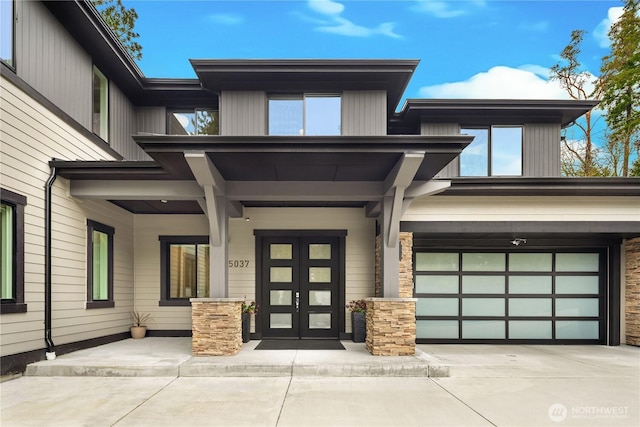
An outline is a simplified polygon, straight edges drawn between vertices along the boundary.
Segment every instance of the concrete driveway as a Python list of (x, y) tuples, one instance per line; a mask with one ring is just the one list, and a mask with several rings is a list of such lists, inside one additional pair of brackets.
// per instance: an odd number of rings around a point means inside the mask
[[(449, 366), (450, 377), (401, 377), (395, 376), (343, 377), (294, 375), (269, 377), (126, 377), (62, 376), (22, 377), (0, 384), (0, 422), (2, 426), (242, 426), (551, 426), (640, 426), (640, 349), (635, 347), (567, 346), (418, 345), (427, 358)], [(305, 361), (313, 360), (313, 354), (304, 353)], [(273, 357), (272, 352), (264, 352), (264, 358)]]

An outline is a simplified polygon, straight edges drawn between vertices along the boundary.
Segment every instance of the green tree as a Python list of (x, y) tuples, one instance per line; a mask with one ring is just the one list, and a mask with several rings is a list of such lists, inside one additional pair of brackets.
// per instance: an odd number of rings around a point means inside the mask
[[(550, 69), (550, 81), (557, 81), (570, 97), (575, 100), (596, 99), (600, 96), (600, 85), (594, 85), (595, 77), (587, 71), (582, 70), (582, 65), (579, 60), (580, 48), (585, 32), (581, 30), (574, 30), (571, 34), (571, 40), (560, 54), (561, 60)], [(579, 176), (599, 176), (604, 174), (602, 168), (598, 163), (598, 151), (594, 145), (592, 134), (594, 123), (591, 110), (585, 114), (584, 121), (578, 121), (574, 124), (581, 132), (579, 140), (564, 138), (562, 145), (561, 168), (564, 175)]]
[(603, 92), (602, 104), (606, 111), (606, 120), (610, 132), (608, 144), (622, 155), (620, 172), (622, 176), (629, 176), (630, 161), (634, 152), (639, 150), (640, 118), (640, 25), (639, 0), (625, 0), (624, 10), (620, 20), (613, 25), (609, 33), (611, 41), (611, 53), (603, 58), (600, 80)]
[(142, 46), (134, 40), (139, 39), (139, 34), (134, 31), (135, 22), (138, 17), (138, 15), (134, 8), (127, 8), (123, 5), (122, 0), (90, 0), (94, 5), (110, 28), (112, 29), (122, 44), (133, 58), (139, 60), (142, 58)]

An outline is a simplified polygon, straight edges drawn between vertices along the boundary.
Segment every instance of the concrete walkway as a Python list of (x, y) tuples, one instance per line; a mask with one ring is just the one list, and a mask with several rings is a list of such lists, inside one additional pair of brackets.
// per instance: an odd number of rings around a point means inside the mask
[[(169, 350), (166, 339), (146, 339), (134, 344), (140, 354), (115, 352), (131, 346), (131, 342), (116, 343), (37, 364), (42, 374), (45, 364), (61, 366), (72, 372), (71, 358), (96, 368), (90, 375), (104, 375), (115, 360), (127, 360), (133, 372), (139, 374), (147, 369), (175, 367), (170, 376), (25, 376), (0, 384), (0, 426), (9, 426), (391, 426), (640, 426), (640, 349), (634, 347), (568, 346), (419, 345), (419, 356), (413, 359), (376, 357), (361, 352), (357, 343), (348, 351), (332, 351), (353, 362), (385, 366), (415, 364), (439, 365), (449, 367), (449, 377), (403, 376), (325, 376), (337, 371), (336, 355), (308, 351), (287, 355), (283, 352), (245, 350), (235, 357), (238, 366), (254, 366), (251, 377), (189, 376), (204, 360), (193, 361), (188, 352), (188, 339), (171, 339), (175, 350)], [(268, 377), (258, 376), (259, 366), (268, 366), (289, 365), (289, 373)], [(217, 361), (211, 365), (230, 366), (227, 361)], [(346, 375), (345, 361), (337, 372)], [(394, 370), (379, 368), (383, 375)], [(309, 371), (295, 367), (315, 367)], [(326, 362), (330, 367), (320, 370)]]

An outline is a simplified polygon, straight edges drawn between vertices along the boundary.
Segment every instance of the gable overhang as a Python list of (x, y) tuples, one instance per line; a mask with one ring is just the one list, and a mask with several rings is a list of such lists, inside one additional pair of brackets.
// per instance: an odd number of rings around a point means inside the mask
[[(413, 184), (415, 188), (430, 180), (471, 142), (472, 137), (464, 135), (438, 136), (386, 136), (374, 137), (348, 136), (294, 137), (264, 136), (258, 137), (140, 135), (132, 137), (154, 160), (149, 162), (93, 162), (55, 161), (50, 164), (57, 168), (59, 176), (71, 180), (71, 195), (75, 197), (108, 200), (134, 213), (202, 213), (203, 188), (209, 187), (237, 206), (304, 207), (363, 207), (376, 203), (399, 187), (406, 188)], [(202, 182), (202, 176), (212, 177), (210, 182)]]
[(215, 93), (226, 91), (248, 91), (257, 90), (275, 93), (333, 93), (346, 90), (382, 90), (387, 92), (387, 109), (389, 116), (394, 112), (420, 60), (380, 60), (376, 59), (360, 60), (288, 59), (278, 60), (228, 60), (190, 59), (191, 63), (204, 88)]

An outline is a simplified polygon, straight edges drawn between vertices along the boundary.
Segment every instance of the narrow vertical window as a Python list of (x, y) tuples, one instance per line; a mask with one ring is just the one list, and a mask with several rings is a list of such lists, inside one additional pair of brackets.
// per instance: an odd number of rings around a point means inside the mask
[(108, 80), (94, 65), (93, 72), (93, 101), (92, 124), (92, 130), (96, 135), (100, 136), (103, 140), (108, 141)]
[(488, 176), (489, 170), (488, 164), (489, 158), (489, 130), (485, 128), (479, 129), (461, 129), (461, 133), (475, 136), (474, 141), (463, 150), (460, 156), (460, 176)]
[(108, 308), (114, 306), (113, 293), (113, 242), (114, 228), (89, 220), (88, 219), (87, 246), (87, 276), (88, 280), (87, 287), (87, 308)]
[(522, 127), (493, 127), (491, 134), (491, 156), (492, 154), (491, 165), (492, 169), (491, 174), (493, 176), (499, 175), (504, 176), (518, 176), (522, 175)]
[(24, 302), (24, 209), (26, 205), (26, 197), (5, 189), (0, 188), (0, 303), (0, 313), (22, 313), (27, 311), (27, 306)]
[(0, 59), (8, 65), (15, 68), (14, 51), (14, 4), (13, 0), (0, 0)]

